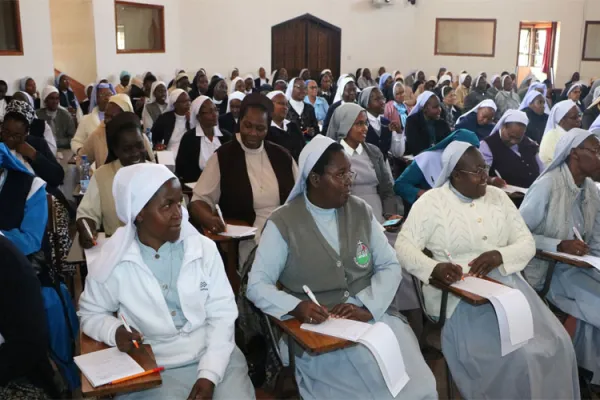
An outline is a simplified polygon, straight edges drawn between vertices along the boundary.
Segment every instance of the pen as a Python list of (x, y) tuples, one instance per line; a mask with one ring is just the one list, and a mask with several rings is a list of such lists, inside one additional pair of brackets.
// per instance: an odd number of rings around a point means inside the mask
[[(445, 254), (448, 259), (450, 262), (451, 263), (455, 265), (459, 265), (455, 263), (451, 255), (447, 249), (444, 249)], [(464, 273), (462, 277), (461, 275), (461, 280), (464, 280)]]
[(434, 185), (435, 184), (435, 180), (432, 175), (431, 177), (430, 175), (431, 181)]
[(573, 231), (577, 240), (584, 242), (584, 241), (580, 233), (576, 227), (574, 225), (573, 230)]
[(303, 289), (304, 291), (308, 296), (310, 300), (318, 306), (321, 307), (315, 296), (308, 286), (304, 285), (303, 284)]
[(227, 230), (227, 226), (224, 220), (224, 218), (220, 208), (218, 204), (215, 207), (223, 225), (225, 227), (225, 231)]
[(161, 366), (161, 367), (154, 368), (143, 372), (119, 379), (113, 381), (108, 384), (112, 385), (118, 384), (132, 379), (133, 379), (160, 372), (164, 371), (165, 368)]
[[(130, 327), (126, 321), (123, 315), (121, 313), (120, 316), (124, 324), (125, 329), (130, 333), (133, 333)], [(136, 340), (132, 340), (133, 343), (135, 347), (139, 349), (139, 346)]]
[(84, 217), (82, 220), (87, 232), (89, 236), (92, 240), (94, 246), (97, 244), (94, 238), (90, 228)]
[(497, 177), (501, 179), (503, 179), (498, 170), (496, 169), (494, 170)]

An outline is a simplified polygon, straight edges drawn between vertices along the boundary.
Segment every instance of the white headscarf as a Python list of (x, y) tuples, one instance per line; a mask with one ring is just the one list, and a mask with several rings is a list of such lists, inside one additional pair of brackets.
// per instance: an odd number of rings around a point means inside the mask
[(156, 81), (151, 84), (150, 94), (149, 103), (153, 103), (156, 102), (156, 98), (154, 94), (156, 88), (161, 85), (167, 90), (166, 84), (162, 81)]
[(494, 101), (490, 99), (486, 99), (481, 102), (468, 112), (464, 114), (457, 119), (456, 124), (457, 124), (464, 118), (468, 115), (472, 113), (476, 113), (480, 108), (487, 108), (485, 107), (491, 108), (495, 111), (497, 111), (497, 107)]
[(42, 91), (41, 100), (43, 105), (48, 96), (53, 93), (59, 93), (58, 89), (55, 86), (49, 85), (45, 87), (44, 88)]
[(292, 78), (294, 79), (290, 80), (289, 84), (286, 90), (286, 94), (285, 94), (288, 101), (291, 106), (299, 116), (301, 116), (303, 112), (305, 104), (303, 100), (299, 101), (296, 100), (292, 98), (292, 93), (294, 89), (295, 81), (297, 80), (301, 81), (301, 79), (299, 78)]
[(306, 180), (316, 163), (325, 151), (331, 144), (336, 143), (333, 139), (324, 136), (320, 134), (318, 134), (307, 144), (301, 152), (299, 158), (299, 173), (294, 186), (286, 201), (288, 203), (298, 196), (303, 194), (306, 189)]
[(589, 129), (591, 131), (598, 135), (600, 135), (600, 115), (599, 115), (592, 124)]
[(342, 81), (343, 80), (347, 78), (348, 76), (349, 78), (349, 74), (343, 74), (341, 75), (340, 75), (336, 83), (338, 87), (339, 87)]
[[(112, 271), (122, 260), (124, 256), (134, 244), (136, 233), (135, 219), (148, 202), (166, 181), (177, 178), (166, 166), (152, 163), (143, 163), (121, 168), (114, 177), (112, 191), (118, 219), (126, 225), (117, 229), (110, 239), (102, 245), (99, 256), (92, 264), (88, 263), (89, 276), (102, 283), (110, 276)], [(184, 240), (187, 236), (200, 235), (188, 221), (187, 210), (182, 206), (182, 224), (179, 240)]]
[(512, 110), (507, 110), (495, 126), (491, 132), (490, 136), (499, 131), (505, 124), (513, 122), (524, 124), (526, 127), (529, 122), (528, 116), (523, 112), (518, 110), (514, 110), (510, 109)]
[(574, 89), (578, 87), (580, 88), (584, 85), (583, 84), (582, 82), (576, 82), (578, 83), (573, 83), (568, 90), (566, 94), (567, 97)]
[(338, 85), (335, 97), (334, 98), (334, 103), (342, 100), (342, 96), (346, 85), (351, 82), (355, 82), (354, 81), (351, 77), (344, 77)]
[(290, 80), (288, 86), (287, 86), (285, 95), (288, 100), (292, 99), (292, 94), (294, 86), (294, 84), (297, 78), (294, 78)]
[(547, 93), (547, 86), (543, 83), (537, 82), (533, 82), (529, 87), (527, 93), (529, 93), (533, 91), (538, 91), (536, 92), (541, 93), (536, 89), (542, 89), (543, 91), (542, 93), (544, 96), (545, 97)]
[[(499, 78), (501, 78), (501, 76), (497, 74), (494, 74), (489, 82), (492, 87), (493, 87), (494, 81)], [(502, 83), (502, 88), (504, 85), (504, 78), (505, 80), (504, 76), (501, 81)], [(503, 90), (503, 87), (502, 89), (499, 90)], [(506, 76), (508, 76), (507, 74)]]
[(545, 129), (544, 134), (556, 128), (560, 122), (564, 117), (572, 108), (577, 107), (576, 103), (571, 100), (563, 100), (565, 101), (558, 102), (552, 109), (549, 115)]
[(278, 95), (284, 95), (282, 96), (286, 97), (286, 94), (282, 91), (278, 90), (267, 93), (267, 97), (271, 100), (273, 100), (274, 97)]
[(562, 135), (556, 145), (553, 160), (539, 176), (537, 180), (541, 179), (542, 176), (560, 166), (568, 157), (572, 149), (577, 147), (590, 136), (595, 135), (590, 131), (578, 128), (574, 128)]
[(438, 178), (435, 183), (434, 187), (437, 188), (443, 186), (449, 179), (458, 162), (466, 151), (470, 148), (475, 146), (469, 143), (460, 141), (452, 141), (446, 148), (442, 154), (442, 170)]
[(446, 82), (450, 82), (452, 81), (452, 77), (451, 79), (450, 75), (445, 74), (438, 80), (437, 85), (440, 85)]
[(243, 101), (244, 97), (245, 99), (246, 94), (238, 91), (236, 91), (228, 96), (227, 110), (226, 111), (227, 113), (231, 112), (230, 104), (232, 100), (238, 100)]
[(545, 113), (548, 114), (550, 113), (545, 98), (543, 94), (536, 91), (530, 91), (532, 92), (528, 92), (521, 103), (520, 107), (519, 105), (519, 110), (523, 110), (527, 108), (538, 96), (540, 96), (544, 99), (545, 107)]
[[(231, 82), (230, 89), (230, 94), (236, 91), (235, 87), (237, 82), (240, 81), (244, 82), (244, 79), (238, 76), (239, 77), (234, 78)], [(245, 86), (245, 83), (244, 84)]]
[(462, 85), (463, 85), (463, 84), (465, 80), (465, 79), (470, 75), (466, 73), (462, 73), (461, 75), (460, 73), (459, 80), (459, 84)]
[(433, 92), (429, 91), (425, 91), (417, 97), (417, 101), (415, 106), (413, 107), (408, 116), (414, 115), (415, 114), (421, 110), (432, 96), (436, 96), (437, 97)]
[(475, 80), (473, 85), (472, 86), (472, 87), (477, 88), (478, 84), (480, 80), (483, 76), (482, 73), (480, 73)]
[(201, 95), (194, 100), (191, 105), (190, 114), (190, 119), (189, 124), (191, 129), (195, 128), (197, 124), (198, 126), (197, 116), (202, 105), (205, 101), (210, 100), (210, 98), (206, 96), (202, 95)]
[(175, 107), (174, 106), (175, 103), (181, 94), (186, 93), (183, 89), (174, 89), (169, 95), (169, 104), (167, 110), (168, 111), (173, 111)]

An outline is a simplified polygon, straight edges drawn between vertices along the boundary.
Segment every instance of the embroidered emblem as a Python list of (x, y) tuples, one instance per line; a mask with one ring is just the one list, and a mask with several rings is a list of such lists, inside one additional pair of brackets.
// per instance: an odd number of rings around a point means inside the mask
[(361, 241), (359, 239), (357, 246), (356, 255), (354, 259), (356, 265), (362, 268), (366, 268), (369, 264), (371, 259), (371, 256), (369, 248)]
[(201, 291), (208, 291), (208, 285), (205, 281), (201, 281), (200, 288)]

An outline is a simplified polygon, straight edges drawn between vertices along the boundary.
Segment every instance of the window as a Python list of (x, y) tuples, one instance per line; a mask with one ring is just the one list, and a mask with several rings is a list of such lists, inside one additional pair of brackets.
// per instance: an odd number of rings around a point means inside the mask
[(543, 56), (547, 41), (551, 39), (547, 37), (548, 32), (548, 28), (551, 28), (551, 25), (541, 24), (531, 25), (521, 24), (519, 42), (518, 66), (523, 67), (535, 67), (539, 68), (543, 66)]
[(115, 1), (116, 39), (117, 49), (117, 53), (160, 53), (165, 52), (164, 27), (164, 6), (119, 1)]
[(600, 61), (600, 21), (586, 21), (584, 41), (582, 57), (582, 61)]
[(23, 47), (22, 43), (19, 4), (19, 0), (0, 0), (0, 55), (23, 55)]
[(496, 31), (496, 19), (448, 19), (438, 18), (436, 21), (435, 44), (434, 55), (466, 56), (489, 57), (494, 57), (495, 53)]

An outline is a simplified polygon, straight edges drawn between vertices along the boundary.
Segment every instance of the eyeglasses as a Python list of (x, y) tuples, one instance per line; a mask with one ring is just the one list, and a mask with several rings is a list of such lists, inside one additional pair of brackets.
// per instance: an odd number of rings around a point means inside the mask
[(318, 89), (318, 86), (309, 86), (308, 89), (313, 90)]
[(355, 126), (361, 128), (366, 127), (367, 129), (370, 125), (368, 120), (364, 120), (366, 121), (359, 121), (354, 123), (353, 126)]
[(476, 171), (459, 170), (457, 171), (463, 172), (468, 174), (473, 175), (480, 177), (488, 176), (490, 168), (489, 166), (484, 166), (486, 167), (478, 167)]
[(337, 181), (341, 182), (350, 181), (351, 184), (355, 179), (357, 175), (357, 173), (356, 172), (351, 170), (352, 171), (349, 171), (344, 173), (342, 172), (332, 175)]

